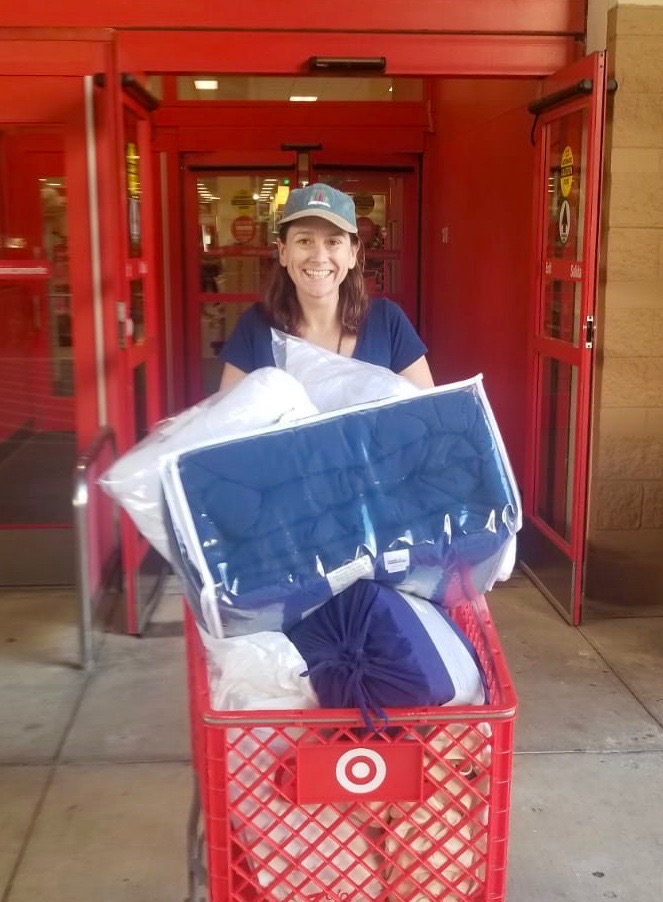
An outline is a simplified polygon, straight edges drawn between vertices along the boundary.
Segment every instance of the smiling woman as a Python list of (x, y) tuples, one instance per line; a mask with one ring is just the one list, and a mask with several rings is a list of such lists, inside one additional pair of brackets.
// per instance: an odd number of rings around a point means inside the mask
[(384, 366), (405, 376), (422, 388), (433, 386), (433, 382), (425, 355), (427, 349), (400, 308), (385, 297), (368, 301), (363, 276), (364, 249), (358, 234), (354, 201), (350, 196), (325, 184), (315, 184), (291, 191), (284, 207), (277, 240), (278, 258), (264, 301), (254, 305), (243, 314), (220, 355), (224, 363), (220, 388), (228, 387), (251, 371), (263, 366), (274, 366), (270, 329), (275, 327), (342, 355)]

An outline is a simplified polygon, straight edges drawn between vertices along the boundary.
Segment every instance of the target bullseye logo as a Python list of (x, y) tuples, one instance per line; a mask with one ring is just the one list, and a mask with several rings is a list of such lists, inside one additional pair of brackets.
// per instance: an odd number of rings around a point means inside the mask
[(381, 786), (385, 779), (387, 772), (386, 764), (382, 756), (373, 750), (359, 747), (346, 752), (340, 756), (336, 764), (335, 775), (340, 786), (348, 792), (355, 794), (363, 794), (372, 792)]

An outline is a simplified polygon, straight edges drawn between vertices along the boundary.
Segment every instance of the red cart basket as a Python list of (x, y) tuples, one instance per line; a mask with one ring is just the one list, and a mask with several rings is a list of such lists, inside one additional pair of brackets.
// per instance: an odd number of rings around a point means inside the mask
[(189, 826), (189, 902), (285, 902), (425, 902), (499, 902), (505, 898), (509, 805), (516, 698), (506, 663), (486, 602), (483, 598), (457, 607), (452, 614), (475, 646), (488, 679), (489, 703), (479, 706), (391, 709), (387, 724), (369, 731), (357, 710), (317, 710), (221, 712), (211, 709), (204, 649), (188, 607), (185, 616), (195, 786)]

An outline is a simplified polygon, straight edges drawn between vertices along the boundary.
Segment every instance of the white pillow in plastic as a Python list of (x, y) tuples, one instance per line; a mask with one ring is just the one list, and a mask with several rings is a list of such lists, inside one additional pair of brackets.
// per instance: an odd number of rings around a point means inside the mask
[(216, 638), (200, 628), (200, 635), (206, 651), (211, 707), (218, 710), (308, 709), (320, 707), (309, 677), (300, 675), (306, 670), (306, 663), (293, 643), (281, 632), (264, 631), (240, 637)]
[(276, 368), (262, 368), (251, 373), (231, 388), (214, 394), (196, 405), (157, 424), (149, 435), (119, 458), (100, 478), (101, 485), (128, 513), (138, 529), (167, 561), (171, 558), (161, 505), (161, 485), (158, 467), (159, 459), (164, 455), (214, 440), (236, 436), (250, 430), (280, 423), (296, 422), (318, 413), (301, 384), (291, 375)]

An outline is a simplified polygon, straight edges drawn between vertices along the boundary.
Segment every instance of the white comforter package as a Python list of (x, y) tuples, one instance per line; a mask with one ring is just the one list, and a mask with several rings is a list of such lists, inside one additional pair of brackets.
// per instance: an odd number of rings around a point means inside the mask
[(166, 560), (172, 560), (162, 510), (162, 495), (158, 464), (162, 456), (210, 441), (226, 438), (274, 424), (296, 422), (318, 413), (301, 384), (291, 375), (275, 368), (263, 368), (252, 373), (230, 389), (218, 392), (196, 405), (156, 425), (149, 435), (119, 458), (100, 478), (101, 485), (128, 513), (138, 529)]

